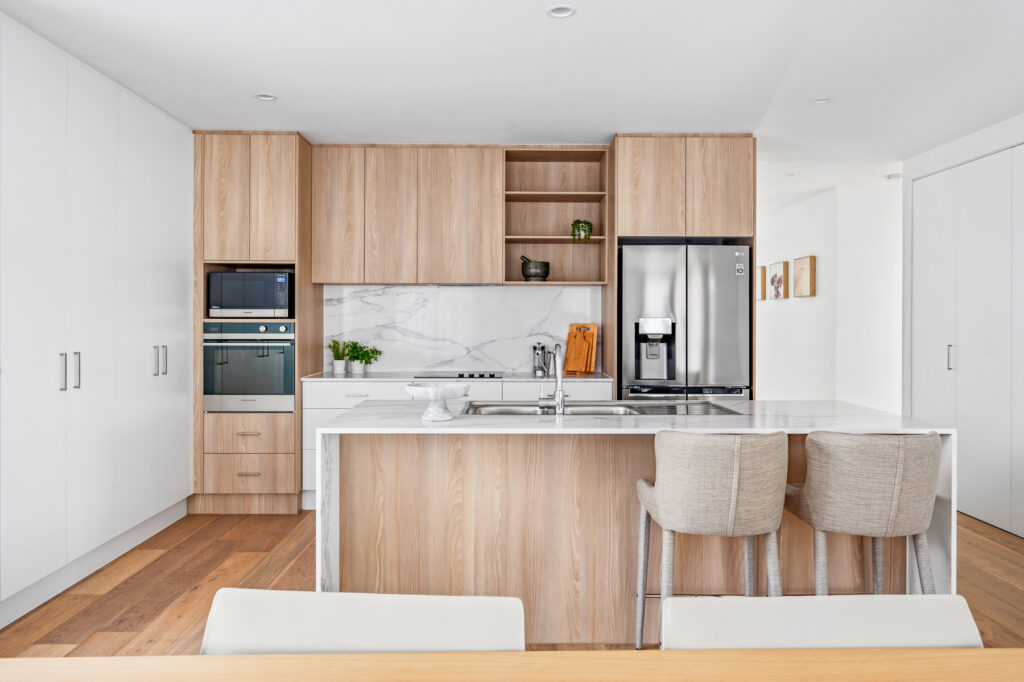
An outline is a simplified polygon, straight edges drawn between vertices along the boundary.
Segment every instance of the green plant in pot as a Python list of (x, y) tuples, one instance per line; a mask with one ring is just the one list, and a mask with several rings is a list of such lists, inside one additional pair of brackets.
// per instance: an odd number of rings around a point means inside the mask
[(583, 219), (575, 219), (571, 226), (571, 235), (574, 242), (580, 241), (589, 242), (592, 234), (593, 226), (591, 222)]
[(345, 352), (338, 340), (332, 340), (328, 346), (333, 358), (332, 369), (333, 373), (343, 373), (345, 370), (344, 364), (345, 358)]
[(382, 355), (382, 351), (375, 347), (365, 346), (356, 341), (348, 341), (341, 345), (341, 351), (345, 358), (349, 361), (350, 369), (353, 373), (363, 373), (369, 365), (376, 361)]

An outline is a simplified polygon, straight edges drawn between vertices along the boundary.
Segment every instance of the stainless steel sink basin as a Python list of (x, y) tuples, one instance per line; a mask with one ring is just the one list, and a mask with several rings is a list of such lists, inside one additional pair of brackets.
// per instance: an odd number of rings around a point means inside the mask
[[(536, 402), (515, 402), (511, 401), (495, 402), (480, 402), (472, 401), (467, 404), (464, 415), (555, 415), (554, 407), (540, 407)], [(614, 402), (595, 402), (566, 402), (565, 409), (565, 415), (636, 415), (641, 413), (634, 407)]]
[[(723, 406), (705, 401), (667, 401), (636, 400), (632, 401), (566, 401), (564, 415), (587, 416), (668, 415), (732, 415), (738, 413)], [(528, 415), (547, 416), (556, 414), (553, 407), (541, 407), (535, 402), (497, 401), (491, 402), (469, 401), (462, 414), (469, 415)]]

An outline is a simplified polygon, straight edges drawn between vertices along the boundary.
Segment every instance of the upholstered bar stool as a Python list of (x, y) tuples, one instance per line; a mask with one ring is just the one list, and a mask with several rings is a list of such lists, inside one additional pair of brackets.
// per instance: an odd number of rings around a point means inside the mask
[(883, 593), (884, 563), (883, 538), (911, 536), (923, 592), (934, 595), (935, 590), (925, 533), (930, 526), (937, 489), (941, 445), (939, 436), (934, 432), (922, 435), (861, 435), (813, 431), (806, 439), (807, 472), (805, 484), (787, 486), (786, 507), (814, 529), (815, 594), (828, 595), (827, 532), (866, 536), (872, 537), (874, 594)]
[(781, 596), (777, 534), (782, 519), (788, 462), (788, 439), (785, 433), (745, 435), (701, 434), (662, 431), (655, 436), (656, 478), (654, 485), (643, 479), (636, 481), (641, 510), (639, 535), (636, 616), (636, 648), (642, 648), (650, 524), (652, 518), (662, 529), (661, 602), (673, 595), (675, 533), (744, 538), (745, 593), (751, 597), (755, 592), (755, 537), (764, 534), (769, 596)]

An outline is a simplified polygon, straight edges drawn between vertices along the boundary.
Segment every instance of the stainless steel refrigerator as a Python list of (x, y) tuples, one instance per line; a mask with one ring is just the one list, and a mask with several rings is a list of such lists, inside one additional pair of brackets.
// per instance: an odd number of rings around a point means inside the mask
[(749, 247), (728, 245), (657, 244), (628, 244), (619, 247), (619, 363), (621, 398), (698, 398), (710, 395), (748, 397), (750, 385), (750, 306), (752, 298)]

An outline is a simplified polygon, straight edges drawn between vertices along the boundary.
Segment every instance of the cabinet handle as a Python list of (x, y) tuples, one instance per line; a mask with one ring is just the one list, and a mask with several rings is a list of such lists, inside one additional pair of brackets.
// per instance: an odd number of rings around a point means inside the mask
[(67, 391), (67, 353), (59, 353), (59, 356), (62, 364), (61, 375), (60, 391)]
[(236, 435), (243, 436), (260, 436), (262, 432), (256, 431), (239, 431)]
[(167, 375), (168, 371), (168, 345), (161, 345), (162, 361), (162, 366), (161, 375)]
[(955, 353), (955, 346), (952, 344), (947, 344), (947, 370), (956, 370)]
[(262, 473), (258, 472), (238, 472), (236, 476), (243, 477), (260, 477)]
[(153, 376), (159, 376), (160, 370), (159, 345), (153, 345), (154, 355), (154, 365)]
[(368, 397), (369, 393), (348, 393), (344, 395), (346, 396), (345, 397), (353, 398), (358, 397), (364, 397), (362, 398)]
[(77, 389), (81, 389), (81, 352), (75, 352), (73, 353), (75, 360), (75, 382), (73, 388)]

